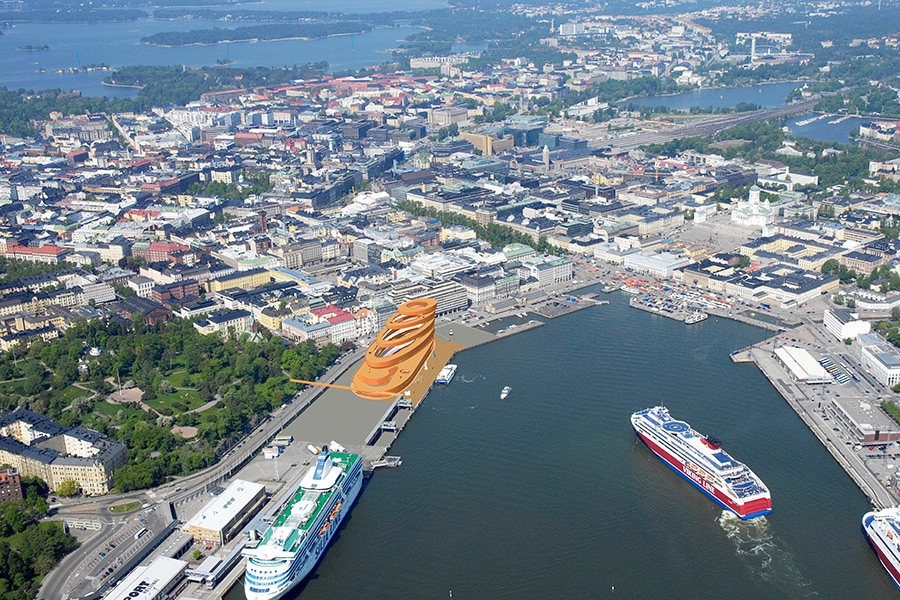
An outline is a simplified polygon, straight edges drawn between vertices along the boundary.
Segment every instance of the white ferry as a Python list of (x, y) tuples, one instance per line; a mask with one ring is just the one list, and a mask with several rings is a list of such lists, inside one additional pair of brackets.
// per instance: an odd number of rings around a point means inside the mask
[(881, 510), (869, 512), (864, 515), (862, 521), (863, 529), (870, 543), (875, 550), (882, 564), (888, 572), (896, 585), (900, 586), (900, 508), (894, 507)]
[(458, 368), (458, 366), (454, 364), (447, 364), (439, 373), (435, 380), (436, 383), (443, 384), (449, 384), (455, 375)]
[(276, 600), (283, 597), (309, 574), (321, 557), (359, 493), (362, 482), (362, 461), (358, 455), (346, 453), (330, 453), (326, 446), (318, 454), (317, 462), (304, 474), (297, 490), (285, 504), (259, 542), (254, 546), (252, 541), (241, 553), (248, 558), (244, 582), (246, 600)]
[(691, 428), (687, 423), (673, 419), (665, 407), (658, 406), (634, 413), (630, 419), (635, 431), (651, 450), (673, 469), (717, 502), (743, 519), (750, 519), (771, 513), (772, 509), (770, 492), (756, 475), (746, 466), (721, 449), (721, 444), (716, 438), (703, 436)]

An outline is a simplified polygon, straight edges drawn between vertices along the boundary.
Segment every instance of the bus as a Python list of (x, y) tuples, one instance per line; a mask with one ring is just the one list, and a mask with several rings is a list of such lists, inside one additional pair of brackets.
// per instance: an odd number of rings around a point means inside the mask
[(143, 536), (148, 531), (146, 527), (144, 527), (139, 531), (135, 534), (134, 539), (136, 540)]
[(289, 436), (276, 436), (273, 441), (273, 445), (278, 446), (286, 446), (290, 444), (293, 440), (293, 436), (287, 435)]

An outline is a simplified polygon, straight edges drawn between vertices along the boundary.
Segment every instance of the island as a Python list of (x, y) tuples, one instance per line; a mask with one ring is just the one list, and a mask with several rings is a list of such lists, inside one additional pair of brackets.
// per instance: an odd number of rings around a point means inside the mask
[(30, 44), (16, 48), (19, 51), (33, 52), (36, 51), (45, 51), (51, 48), (47, 45), (33, 45)]
[(172, 47), (194, 45), (209, 45), (232, 42), (275, 41), (297, 39), (313, 39), (333, 36), (365, 33), (374, 28), (371, 24), (355, 21), (342, 22), (244, 26), (232, 29), (215, 27), (211, 29), (202, 29), (186, 31), (160, 32), (141, 38), (141, 43), (165, 47)]

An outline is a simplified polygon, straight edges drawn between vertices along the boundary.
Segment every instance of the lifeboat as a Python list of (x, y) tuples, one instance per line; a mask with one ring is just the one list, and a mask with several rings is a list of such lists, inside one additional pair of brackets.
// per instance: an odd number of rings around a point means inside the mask
[(337, 515), (343, 503), (339, 502), (335, 507), (331, 513), (329, 517), (329, 521), (334, 519)]
[(330, 525), (330, 522), (326, 522), (321, 528), (318, 533), (319, 536), (323, 535), (326, 532)]

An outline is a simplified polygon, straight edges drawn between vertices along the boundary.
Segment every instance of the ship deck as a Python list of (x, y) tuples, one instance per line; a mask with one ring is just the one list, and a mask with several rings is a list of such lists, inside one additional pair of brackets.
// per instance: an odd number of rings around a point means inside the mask
[[(285, 505), (263, 537), (258, 547), (273, 544), (280, 539), (278, 546), (285, 551), (290, 551), (316, 520), (323, 507), (327, 502), (334, 490), (330, 490), (323, 492), (310, 491), (299, 488), (293, 496)], [(351, 463), (359, 457), (355, 454), (341, 453), (330, 453), (330, 459), (337, 459), (338, 465), (345, 473), (349, 471)], [(304, 520), (292, 515), (292, 509), (300, 502), (305, 500), (315, 502), (315, 507)], [(289, 528), (293, 530), (286, 538), (276, 538), (280, 528)], [(314, 469), (316, 464), (312, 464), (309, 469)]]
[(682, 448), (690, 451), (691, 456), (686, 455), (685, 458), (693, 459), (703, 468), (716, 474), (726, 481), (728, 485), (739, 498), (747, 498), (767, 493), (767, 489), (749, 468), (729, 455), (724, 450), (707, 445), (706, 438), (697, 432), (685, 422), (675, 419), (666, 413), (657, 413), (651, 409), (639, 413), (641, 418), (646, 420), (656, 431), (678, 439)]

